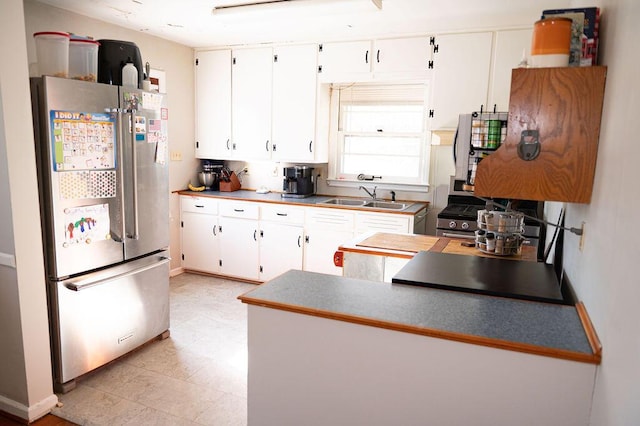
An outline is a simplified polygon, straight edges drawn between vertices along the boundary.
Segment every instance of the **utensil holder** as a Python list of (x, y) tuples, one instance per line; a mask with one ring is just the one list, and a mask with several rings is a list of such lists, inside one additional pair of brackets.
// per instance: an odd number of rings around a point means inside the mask
[(220, 191), (223, 192), (231, 192), (239, 190), (241, 187), (240, 181), (235, 173), (236, 172), (232, 172), (230, 176), (230, 180), (228, 181), (220, 181)]

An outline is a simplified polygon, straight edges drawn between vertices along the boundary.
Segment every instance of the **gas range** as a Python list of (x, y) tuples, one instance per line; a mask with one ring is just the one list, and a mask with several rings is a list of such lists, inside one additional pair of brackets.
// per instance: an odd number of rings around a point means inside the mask
[[(457, 237), (461, 237), (475, 238), (473, 233), (477, 228), (477, 212), (484, 209), (485, 205), (460, 204), (450, 203), (438, 214), (436, 223), (437, 231), (448, 232), (455, 232)], [(440, 235), (443, 236), (450, 236), (448, 235)]]
[[(477, 224), (477, 211), (486, 209), (486, 203), (481, 199), (474, 197), (472, 193), (463, 191), (458, 188), (461, 181), (452, 179), (447, 206), (437, 214), (436, 229), (436, 235), (446, 237), (475, 239), (475, 231), (478, 229)], [(533, 219), (525, 218), (523, 235), (527, 244), (538, 247), (543, 232), (540, 223)], [(533, 218), (538, 218), (541, 207), (541, 203), (530, 201), (522, 201), (513, 209)]]

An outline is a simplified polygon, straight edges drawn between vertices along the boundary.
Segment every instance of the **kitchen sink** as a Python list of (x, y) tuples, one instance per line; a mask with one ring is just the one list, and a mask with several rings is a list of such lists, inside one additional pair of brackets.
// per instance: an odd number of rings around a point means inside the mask
[(325, 204), (357, 207), (377, 209), (398, 210), (402, 210), (408, 207), (409, 204), (384, 201), (372, 200), (362, 200), (343, 198), (334, 198), (320, 203)]
[(365, 201), (361, 200), (334, 198), (336, 199), (332, 199), (322, 202), (322, 204), (342, 205), (345, 206), (363, 206), (365, 203)]
[(402, 210), (406, 208), (408, 204), (391, 202), (379, 201), (368, 201), (363, 204), (363, 207), (377, 208), (379, 209)]

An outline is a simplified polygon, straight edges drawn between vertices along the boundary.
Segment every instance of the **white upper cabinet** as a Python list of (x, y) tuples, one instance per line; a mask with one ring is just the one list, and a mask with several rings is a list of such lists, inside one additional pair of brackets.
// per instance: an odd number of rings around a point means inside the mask
[(490, 90), (488, 104), (491, 110), (495, 104), (498, 111), (508, 111), (512, 69), (517, 68), (522, 59), (523, 51), (527, 58), (529, 57), (533, 29), (523, 29), (521, 30), (511, 30), (497, 31), (496, 33), (492, 73), (490, 83)]
[(196, 52), (195, 59), (195, 72), (196, 86), (195, 97), (197, 114), (196, 119), (196, 145), (195, 154), (196, 158), (227, 158), (231, 156), (231, 50), (224, 50)]
[(364, 41), (332, 42), (320, 44), (318, 50), (318, 71), (320, 80), (326, 82), (361, 81), (371, 78), (372, 48), (372, 43), (369, 39)]
[(423, 37), (398, 38), (388, 39), (379, 39), (374, 42), (375, 48), (373, 52), (373, 70), (376, 78), (384, 77), (389, 78), (397, 77), (406, 79), (411, 78), (424, 78), (428, 76), (429, 72), (429, 62), (431, 58), (431, 54), (430, 37)]
[(431, 55), (430, 38), (426, 36), (418, 37), (396, 38), (346, 42), (335, 42), (325, 43), (320, 46), (318, 56), (320, 81), (327, 82), (342, 82), (399, 79), (416, 79), (425, 78), (429, 72), (429, 62)]
[(457, 127), (459, 115), (480, 110), (482, 105), (487, 110), (487, 103), (493, 36), (492, 32), (453, 34), (437, 36), (435, 41), (436, 49), (433, 59), (434, 63), (432, 108), (433, 115), (428, 124), (431, 130), (453, 129)]
[(240, 159), (269, 159), (271, 154), (271, 122), (272, 100), (272, 47), (240, 49), (232, 51), (232, 139), (233, 157)]
[(271, 159), (277, 161), (310, 162), (317, 160), (316, 155), (320, 149), (319, 142), (316, 138), (316, 118), (318, 85), (317, 80), (317, 45), (313, 44), (273, 47), (273, 95)]

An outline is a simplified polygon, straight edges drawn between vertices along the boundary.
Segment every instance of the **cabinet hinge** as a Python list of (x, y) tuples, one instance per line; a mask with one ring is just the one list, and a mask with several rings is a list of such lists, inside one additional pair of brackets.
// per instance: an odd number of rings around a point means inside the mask
[(321, 65), (319, 65), (318, 68), (318, 73), (322, 73), (323, 66)]
[(429, 44), (431, 45), (435, 45), (435, 42), (436, 40), (434, 36), (431, 36), (430, 39)]
[(434, 110), (432, 109), (430, 110), (429, 111), (428, 117), (430, 118), (433, 118), (434, 116)]
[(433, 53), (438, 53), (439, 49), (439, 45), (434, 45), (433, 49)]
[(236, 63), (236, 59), (234, 56), (232, 59), (232, 64), (235, 65)]
[(196, 148), (199, 148), (199, 141), (196, 141)]
[(218, 228), (218, 231), (221, 232), (222, 232), (222, 228), (221, 224)]
[(200, 59), (196, 58), (195, 63), (196, 66), (200, 65), (199, 64), (199, 60)]
[(323, 44), (319, 44), (318, 47), (318, 52), (323, 52)]
[(310, 240), (308, 235), (306, 236), (305, 237), (305, 243), (309, 243), (309, 239)]
[(273, 58), (273, 62), (276, 63), (278, 62), (278, 55), (274, 55)]
[(428, 69), (433, 69), (434, 65), (434, 64), (433, 60), (429, 60), (428, 63)]
[(222, 259), (220, 259), (219, 262), (219, 266), (222, 267)]

